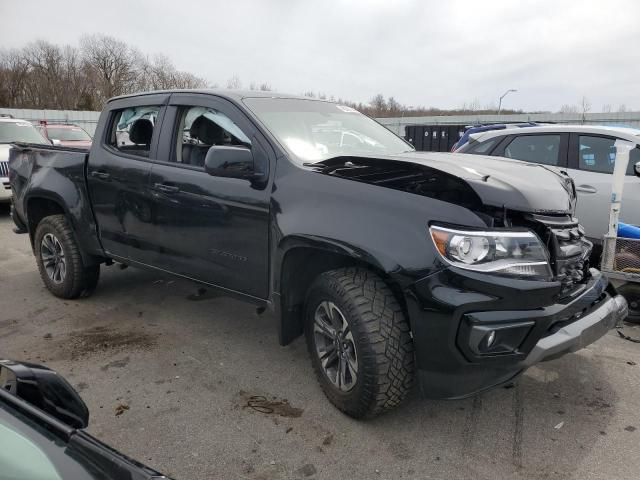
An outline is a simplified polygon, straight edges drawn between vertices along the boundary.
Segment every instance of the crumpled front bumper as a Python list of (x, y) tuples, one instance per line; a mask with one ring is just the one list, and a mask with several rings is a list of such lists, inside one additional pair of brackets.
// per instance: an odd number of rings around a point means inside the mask
[(605, 300), (599, 308), (576, 321), (563, 327), (555, 333), (539, 340), (524, 361), (522, 366), (530, 366), (539, 362), (553, 359), (568, 353), (577, 351), (594, 342), (600, 338), (628, 315), (628, 306), (624, 296), (616, 295)]
[[(418, 379), (422, 395), (428, 398), (463, 398), (511, 381), (529, 367), (539, 362), (552, 359), (584, 347), (600, 338), (627, 315), (627, 303), (599, 271), (592, 269), (590, 278), (569, 296), (562, 296), (559, 282), (547, 282), (513, 279), (448, 268), (416, 282), (404, 292), (413, 335)], [(495, 332), (495, 344), (489, 348), (486, 342), (491, 332)]]

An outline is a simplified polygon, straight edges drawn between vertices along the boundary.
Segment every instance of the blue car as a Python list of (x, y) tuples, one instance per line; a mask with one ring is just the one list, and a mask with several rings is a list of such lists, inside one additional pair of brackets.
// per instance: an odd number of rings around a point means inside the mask
[(471, 134), (495, 130), (499, 130), (516, 127), (525, 127), (538, 126), (542, 124), (534, 122), (524, 122), (526, 123), (510, 124), (497, 124), (483, 125), (471, 126), (466, 129), (464, 133), (461, 137), (453, 146), (451, 151), (454, 152), (460, 148), (468, 142)]

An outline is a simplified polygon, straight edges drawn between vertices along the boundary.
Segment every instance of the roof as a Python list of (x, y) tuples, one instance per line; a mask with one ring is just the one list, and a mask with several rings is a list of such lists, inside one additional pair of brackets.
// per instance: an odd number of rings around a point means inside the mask
[(0, 117), (0, 123), (14, 123), (18, 122), (31, 123), (30, 121), (17, 118), (14, 118)]
[(141, 92), (114, 97), (108, 100), (108, 103), (117, 100), (147, 95), (164, 94), (185, 93), (206, 94), (218, 96), (232, 100), (239, 101), (245, 98), (275, 98), (298, 99), (322, 101), (328, 102), (328, 100), (324, 100), (302, 96), (286, 94), (270, 91), (237, 90), (225, 89), (175, 89), (171, 90), (161, 90)]
[(491, 138), (518, 133), (519, 135), (531, 133), (574, 133), (597, 134), (605, 134), (614, 135), (635, 142), (640, 141), (640, 129), (621, 127), (590, 125), (578, 125), (557, 124), (553, 125), (546, 125), (527, 127), (509, 127), (505, 129), (482, 132), (470, 135), (475, 141), (482, 141)]

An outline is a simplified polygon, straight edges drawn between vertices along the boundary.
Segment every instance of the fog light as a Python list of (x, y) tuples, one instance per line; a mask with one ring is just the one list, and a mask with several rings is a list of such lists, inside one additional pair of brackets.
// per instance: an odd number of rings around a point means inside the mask
[(486, 348), (490, 348), (493, 344), (496, 338), (496, 332), (497, 331), (493, 330), (487, 335), (486, 340)]
[(495, 317), (495, 312), (477, 312), (465, 315), (467, 322), (472, 319), (472, 324), (465, 323), (459, 334), (473, 354), (481, 356), (511, 353), (515, 353), (535, 323), (529, 320), (508, 323), (482, 322), (476, 320), (481, 320), (485, 316), (490, 318)]

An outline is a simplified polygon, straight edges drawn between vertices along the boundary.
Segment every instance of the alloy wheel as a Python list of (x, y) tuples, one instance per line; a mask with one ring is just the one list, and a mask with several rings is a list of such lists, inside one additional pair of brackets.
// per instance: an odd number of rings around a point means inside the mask
[(63, 249), (61, 244), (54, 234), (50, 233), (46, 233), (42, 239), (40, 253), (41, 259), (45, 270), (50, 280), (57, 284), (63, 283), (66, 276), (66, 261)]
[(323, 371), (332, 384), (343, 392), (348, 392), (354, 387), (357, 381), (358, 369), (358, 361), (356, 348), (352, 332), (342, 311), (332, 301), (323, 301), (318, 306), (314, 314), (314, 335), (316, 352), (320, 360)]

